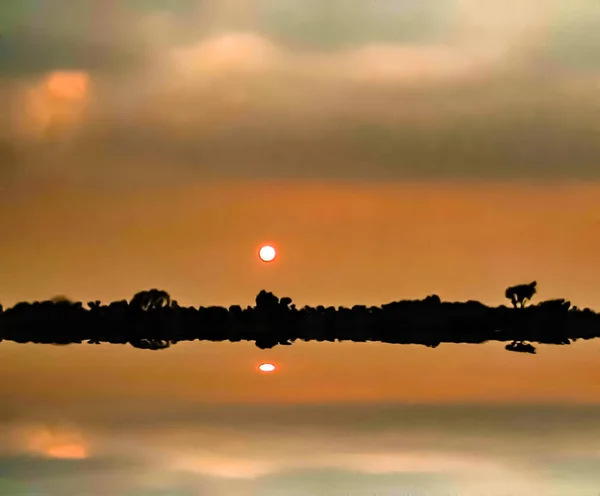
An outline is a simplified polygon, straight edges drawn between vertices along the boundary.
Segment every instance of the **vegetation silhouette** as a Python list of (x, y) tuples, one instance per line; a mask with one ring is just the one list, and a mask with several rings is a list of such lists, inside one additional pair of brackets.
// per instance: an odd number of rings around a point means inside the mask
[(458, 302), (444, 302), (435, 294), (420, 300), (397, 301), (377, 306), (355, 305), (351, 308), (324, 306), (296, 308), (289, 297), (280, 298), (264, 290), (257, 295), (255, 307), (182, 307), (166, 291), (155, 289), (139, 292), (129, 301), (123, 300), (104, 305), (99, 301), (89, 302), (86, 309), (81, 302), (73, 302), (63, 296), (40, 302), (22, 302), (4, 311), (0, 304), (0, 339), (20, 343), (40, 343), (62, 345), (86, 342), (90, 344), (110, 343), (127, 344), (141, 349), (158, 350), (167, 348), (181, 341), (203, 340), (216, 341), (254, 341), (259, 348), (266, 349), (279, 345), (291, 345), (295, 340), (378, 342), (402, 344), (419, 344), (434, 348), (443, 343), (484, 343), (490, 341), (509, 341), (505, 348), (510, 351), (535, 354), (537, 349), (530, 342), (564, 345), (576, 340), (600, 337), (600, 314), (588, 309), (580, 310), (563, 299), (548, 300), (535, 305), (523, 306), (536, 293), (536, 282), (509, 287), (504, 294), (512, 301), (513, 307), (490, 307), (476, 301)]
[(506, 289), (505, 294), (506, 298), (510, 299), (512, 303), (515, 308), (519, 306), (522, 308), (525, 306), (525, 302), (532, 299), (532, 297), (536, 294), (537, 290), (537, 282), (533, 281), (532, 283), (528, 284), (521, 284), (516, 286), (510, 287)]

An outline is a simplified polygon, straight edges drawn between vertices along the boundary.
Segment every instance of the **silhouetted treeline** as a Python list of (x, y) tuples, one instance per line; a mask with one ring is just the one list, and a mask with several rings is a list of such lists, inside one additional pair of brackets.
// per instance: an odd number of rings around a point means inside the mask
[(154, 289), (137, 293), (130, 301), (122, 300), (103, 305), (98, 301), (84, 305), (62, 297), (40, 302), (23, 302), (3, 311), (0, 305), (0, 339), (23, 343), (69, 344), (86, 342), (92, 344), (108, 343), (129, 344), (135, 347), (154, 350), (166, 348), (180, 341), (193, 340), (226, 341), (253, 341), (262, 349), (291, 344), (296, 340), (378, 342), (423, 345), (436, 348), (440, 343), (482, 343), (492, 340), (510, 342), (505, 349), (535, 354), (535, 349), (529, 342), (566, 345), (577, 339), (590, 339), (600, 336), (600, 315), (588, 309), (579, 310), (563, 299), (546, 301), (525, 308), (524, 303), (535, 294), (535, 282), (506, 289), (506, 295), (515, 307), (489, 307), (479, 302), (442, 302), (436, 294), (421, 300), (400, 301), (372, 307), (356, 305), (351, 308), (325, 306), (296, 308), (290, 297), (279, 298), (264, 290), (259, 293), (254, 307), (182, 307), (164, 291)]

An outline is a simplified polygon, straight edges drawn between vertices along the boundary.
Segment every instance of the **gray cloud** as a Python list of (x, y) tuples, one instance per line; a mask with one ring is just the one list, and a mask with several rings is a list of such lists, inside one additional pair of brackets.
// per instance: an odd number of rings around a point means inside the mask
[(421, 494), (442, 495), (445, 489), (446, 495), (453, 484), (451, 478), (434, 473), (381, 474), (363, 474), (334, 469), (293, 472), (274, 475), (261, 478), (256, 485), (261, 495), (270, 496), (278, 496), (282, 495), (301, 496), (308, 494), (321, 495), (348, 495), (365, 496), (375, 494), (379, 495), (406, 494)]
[(139, 64), (146, 54), (135, 24), (128, 26), (130, 19), (124, 15), (115, 16), (99, 2), (86, 0), (74, 3), (62, 0), (35, 2), (20, 2), (16, 0), (8, 0), (0, 5), (0, 15), (3, 21), (0, 27), (0, 77), (17, 78), (25, 76), (37, 76), (53, 70), (100, 70), (121, 71), (134, 64)]
[(83, 473), (87, 474), (94, 473), (120, 472), (140, 467), (140, 464), (129, 459), (112, 458), (100, 459), (85, 459), (81, 460), (67, 459), (58, 459), (30, 456), (2, 456), (0, 459), (0, 479), (10, 478), (14, 480), (30, 480), (34, 478), (40, 478), (68, 476), (79, 473)]
[[(193, 439), (191, 431), (213, 432), (215, 438), (240, 432), (262, 441), (265, 446), (278, 440), (283, 433), (299, 439), (307, 432), (312, 432), (316, 439), (330, 438), (331, 446), (344, 446), (344, 439), (359, 439), (363, 447), (386, 449), (432, 449), (451, 452), (467, 447), (484, 453), (490, 450), (510, 456), (520, 453), (525, 458), (539, 454), (541, 448), (557, 449), (560, 445), (566, 453), (576, 446), (584, 447), (595, 431), (600, 435), (600, 406), (522, 405), (401, 405), (389, 404), (293, 405), (239, 405), (235, 407), (214, 405), (191, 406), (175, 405), (168, 407), (151, 404), (127, 403), (120, 402), (118, 411), (110, 402), (87, 407), (70, 408), (68, 414), (80, 431), (109, 432), (117, 437), (130, 436), (151, 438), (153, 433), (187, 431)], [(16, 411), (13, 406), (10, 417), (28, 425), (42, 425), (63, 418), (63, 410), (54, 412), (46, 407), (42, 416)], [(64, 432), (58, 429), (62, 441), (77, 439), (71, 429)]]
[(293, 0), (258, 0), (255, 6), (260, 13), (258, 23), (260, 31), (286, 45), (298, 48), (335, 49), (354, 47), (367, 43), (379, 42), (386, 43), (431, 43), (443, 41), (452, 30), (456, 17), (452, 2), (447, 0), (425, 0), (420, 2), (389, 0), (374, 2), (350, 2), (342, 0), (332, 0), (326, 3), (315, 0), (300, 2)]
[(550, 27), (548, 41), (545, 47), (549, 61), (570, 69), (597, 72), (600, 68), (600, 5), (593, 0), (575, 0), (571, 2), (560, 3), (560, 14)]
[(105, 45), (59, 37), (46, 38), (42, 36), (38, 37), (14, 35), (0, 38), (0, 76), (10, 77), (33, 76), (59, 68), (65, 70), (85, 70), (96, 71), (110, 69), (111, 71), (124, 70), (133, 64), (140, 64), (143, 59), (134, 49), (126, 51), (110, 45)]

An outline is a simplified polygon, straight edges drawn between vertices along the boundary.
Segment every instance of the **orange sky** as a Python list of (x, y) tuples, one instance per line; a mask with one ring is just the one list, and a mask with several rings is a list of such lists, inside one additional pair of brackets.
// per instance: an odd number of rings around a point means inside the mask
[[(14, 207), (0, 212), (0, 226), (8, 241), (0, 246), (1, 299), (4, 303), (63, 295), (80, 300), (129, 298), (136, 291), (154, 286), (166, 289), (183, 305), (249, 304), (262, 287), (293, 298), (299, 305), (377, 303), (438, 293), (445, 300), (479, 299), (489, 304), (502, 304), (506, 285), (537, 279), (540, 299), (566, 297), (579, 306), (597, 308), (600, 236), (597, 205), (599, 185), (421, 184), (360, 184), (324, 182), (219, 182), (122, 193), (80, 191), (47, 187), (45, 194), (34, 190), (30, 196), (3, 198)], [(107, 398), (165, 398), (181, 402), (398, 401), (555, 401), (598, 402), (597, 342), (593, 341), (566, 347), (543, 346), (536, 357), (506, 352), (499, 343), (481, 347), (444, 345), (435, 350), (418, 347), (313, 343), (262, 351), (252, 345), (180, 344), (164, 352), (145, 352), (124, 347), (78, 348), (31, 347), (3, 343), (2, 392), (44, 402)], [(281, 252), (275, 264), (261, 264), (256, 257), (256, 249), (262, 241), (274, 242)], [(255, 374), (255, 366), (262, 361), (274, 361), (282, 367), (280, 373), (265, 377)], [(51, 370), (40, 384), (38, 377), (44, 370)]]
[[(63, 295), (80, 300), (128, 298), (138, 290), (153, 287), (164, 288), (183, 304), (250, 304), (262, 288), (292, 297), (298, 305), (311, 304), (351, 305), (357, 303), (378, 304), (402, 298), (420, 298), (436, 292), (445, 300), (477, 299), (489, 304), (505, 303), (503, 293), (507, 285), (537, 279), (540, 300), (563, 296), (581, 307), (597, 308), (600, 297), (597, 280), (600, 267), (600, 213), (597, 202), (600, 186), (593, 183), (536, 185), (501, 183), (444, 184), (440, 183), (384, 183), (208, 181), (187, 186), (94, 191), (56, 186), (4, 198), (0, 218), (4, 241), (0, 247), (0, 299), (4, 304)], [(261, 264), (255, 255), (258, 245), (270, 241), (279, 248), (279, 260), (269, 265)]]

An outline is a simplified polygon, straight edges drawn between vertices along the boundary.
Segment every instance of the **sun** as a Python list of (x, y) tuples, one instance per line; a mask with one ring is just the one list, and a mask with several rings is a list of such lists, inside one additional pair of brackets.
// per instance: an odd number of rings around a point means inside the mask
[(260, 371), (269, 373), (275, 371), (276, 367), (273, 364), (269, 363), (262, 363), (258, 368)]
[(276, 256), (276, 251), (273, 247), (269, 245), (266, 245), (261, 247), (259, 251), (259, 255), (260, 259), (264, 262), (270, 262), (274, 260)]

